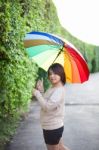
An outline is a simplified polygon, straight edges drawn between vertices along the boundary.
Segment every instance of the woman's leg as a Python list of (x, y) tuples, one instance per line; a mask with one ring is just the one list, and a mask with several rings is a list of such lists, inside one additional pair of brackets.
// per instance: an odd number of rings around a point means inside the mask
[(55, 145), (45, 145), (47, 146), (47, 150), (61, 150), (59, 148), (59, 144)]
[(64, 145), (63, 141), (62, 137), (59, 143), (59, 150), (71, 150), (69, 148)]

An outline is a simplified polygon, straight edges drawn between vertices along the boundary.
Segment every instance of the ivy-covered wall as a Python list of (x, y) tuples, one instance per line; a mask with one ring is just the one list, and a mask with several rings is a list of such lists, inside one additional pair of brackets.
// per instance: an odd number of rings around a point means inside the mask
[(27, 105), (30, 99), (31, 95), (31, 91), (35, 83), (36, 73), (37, 70), (35, 64), (31, 63), (28, 58), (25, 51), (23, 46), (23, 42), (24, 36), (26, 32), (26, 26), (24, 18), (22, 16), (23, 11), (22, 6), (21, 6), (19, 1), (12, 0), (14, 1), (1, 1), (0, 4), (1, 5), (0, 10), (0, 117), (5, 117), (9, 115), (13, 115), (15, 114), (17, 109), (25, 108)]

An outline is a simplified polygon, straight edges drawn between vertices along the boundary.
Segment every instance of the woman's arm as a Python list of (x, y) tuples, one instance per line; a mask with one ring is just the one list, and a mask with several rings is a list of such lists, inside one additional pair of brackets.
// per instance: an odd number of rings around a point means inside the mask
[(34, 95), (37, 99), (39, 102), (41, 107), (46, 111), (50, 111), (57, 108), (58, 107), (59, 107), (61, 99), (62, 99), (63, 94), (63, 90), (61, 89), (57, 89), (59, 90), (54, 91), (49, 100), (47, 102), (38, 90), (34, 90), (33, 95), (34, 93)]

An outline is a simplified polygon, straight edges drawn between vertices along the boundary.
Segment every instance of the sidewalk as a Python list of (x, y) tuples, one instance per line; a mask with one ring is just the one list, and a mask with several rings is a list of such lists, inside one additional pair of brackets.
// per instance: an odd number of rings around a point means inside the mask
[[(67, 93), (66, 109), (65, 122), (65, 126), (64, 135), (63, 136), (65, 145), (66, 145), (72, 150), (99, 150), (99, 94), (98, 90), (99, 82), (99, 74), (95, 75), (97, 76), (91, 76), (89, 82), (82, 85), (72, 85), (67, 87)], [(18, 129), (16, 134), (11, 141), (5, 150), (46, 150), (46, 147), (43, 140), (42, 131), (40, 126), (39, 117), (39, 112), (40, 108), (37, 102), (33, 102), (30, 108), (30, 112), (27, 118), (22, 122), (21, 123), (19, 128)]]

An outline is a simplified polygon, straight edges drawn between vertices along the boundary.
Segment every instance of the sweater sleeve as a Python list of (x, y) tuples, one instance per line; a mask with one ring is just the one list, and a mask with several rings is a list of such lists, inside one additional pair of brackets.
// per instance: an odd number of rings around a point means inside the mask
[(59, 107), (61, 99), (62, 99), (63, 94), (63, 90), (62, 89), (58, 89), (54, 91), (53, 92), (53, 93), (48, 101), (45, 99), (44, 98), (38, 90), (35, 91), (35, 96), (38, 100), (40, 104), (41, 107), (46, 111), (50, 111), (54, 109), (58, 109), (56, 108)]

